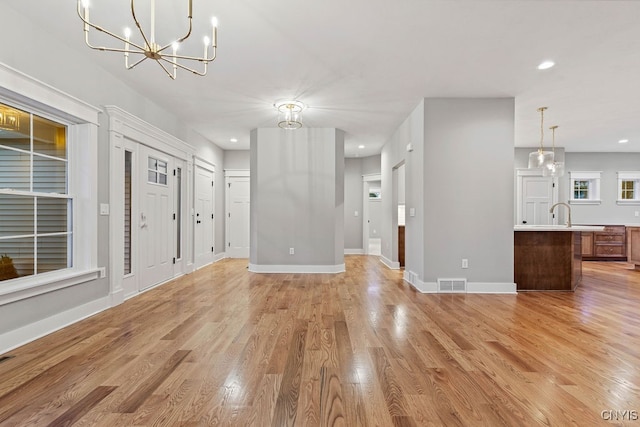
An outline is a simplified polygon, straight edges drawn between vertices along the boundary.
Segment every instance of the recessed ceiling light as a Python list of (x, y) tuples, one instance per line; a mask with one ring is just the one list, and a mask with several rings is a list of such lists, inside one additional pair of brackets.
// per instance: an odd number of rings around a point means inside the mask
[(618, 143), (623, 144), (627, 143), (630, 141), (627, 139), (622, 139), (618, 141)]
[(359, 145), (358, 147), (359, 149), (363, 149), (366, 147), (363, 145)]
[(556, 64), (552, 61), (548, 60), (549, 61), (545, 61), (538, 65), (538, 70), (545, 70), (550, 68), (554, 66)]
[(238, 142), (238, 139), (236, 138), (232, 138), (231, 137), (230, 142), (234, 143)]

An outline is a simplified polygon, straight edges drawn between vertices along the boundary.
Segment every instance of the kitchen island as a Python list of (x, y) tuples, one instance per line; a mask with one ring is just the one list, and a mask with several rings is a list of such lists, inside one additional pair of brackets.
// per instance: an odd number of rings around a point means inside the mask
[(554, 225), (515, 225), (514, 230), (514, 279), (518, 291), (573, 291), (578, 285), (582, 276), (581, 231), (601, 231), (604, 227), (592, 226), (574, 226), (570, 227)]

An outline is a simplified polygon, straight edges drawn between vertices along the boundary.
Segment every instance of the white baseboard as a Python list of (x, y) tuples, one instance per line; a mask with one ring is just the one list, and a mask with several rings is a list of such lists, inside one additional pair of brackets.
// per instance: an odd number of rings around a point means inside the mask
[(345, 272), (345, 264), (331, 265), (258, 265), (249, 263), (249, 271), (257, 273), (332, 273), (332, 274)]
[(362, 255), (365, 253), (364, 250), (365, 249), (344, 249), (344, 254), (347, 255)]
[(223, 253), (215, 254), (214, 257), (213, 263), (220, 261), (226, 258), (227, 258), (226, 252), (221, 252)]
[[(504, 283), (476, 282), (467, 282), (466, 292), (460, 292), (458, 293), (477, 294), (517, 294), (516, 288), (516, 284), (508, 282)], [(421, 293), (439, 293), (437, 282), (424, 282), (419, 279), (416, 274), (410, 271), (405, 271), (404, 274), (403, 279)]]
[(400, 269), (400, 264), (401, 263), (392, 261), (381, 255), (380, 258), (379, 256), (381, 262), (391, 269), (396, 270)]
[(0, 355), (44, 336), (110, 308), (111, 297), (107, 296), (68, 310), (19, 328), (0, 335)]
[(501, 283), (503, 282), (467, 282), (467, 293), (479, 293), (502, 294), (517, 294), (517, 288), (516, 283), (507, 282)]

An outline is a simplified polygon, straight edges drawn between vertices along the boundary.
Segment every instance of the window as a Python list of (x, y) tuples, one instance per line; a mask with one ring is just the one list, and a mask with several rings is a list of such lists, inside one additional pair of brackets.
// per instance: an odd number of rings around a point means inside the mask
[(152, 157), (148, 157), (148, 182), (167, 186), (167, 162)]
[(600, 204), (600, 180), (601, 172), (570, 172), (570, 179), (571, 197), (569, 202), (573, 204)]
[(0, 281), (35, 275), (72, 267), (72, 239), (71, 216), (73, 199), (67, 192), (68, 161), (67, 156), (67, 127), (63, 125), (31, 113), (0, 104), (0, 218)]
[(618, 197), (617, 204), (640, 204), (640, 172), (618, 172)]

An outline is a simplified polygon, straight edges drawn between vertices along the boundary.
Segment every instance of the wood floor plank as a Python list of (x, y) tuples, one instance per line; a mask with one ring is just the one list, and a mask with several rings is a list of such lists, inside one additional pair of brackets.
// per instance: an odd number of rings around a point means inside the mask
[(640, 410), (640, 311), (640, 273), (624, 263), (590, 262), (583, 264), (583, 281), (575, 292), (504, 295), (421, 294), (402, 280), (402, 272), (388, 269), (374, 256), (347, 256), (345, 274), (254, 274), (246, 270), (246, 260), (224, 260), (167, 283), (113, 308), (8, 353), (12, 357), (0, 364), (0, 426), (58, 425), (93, 426), (147, 425), (160, 426), (447, 426), (614, 425), (602, 419), (602, 410)]

